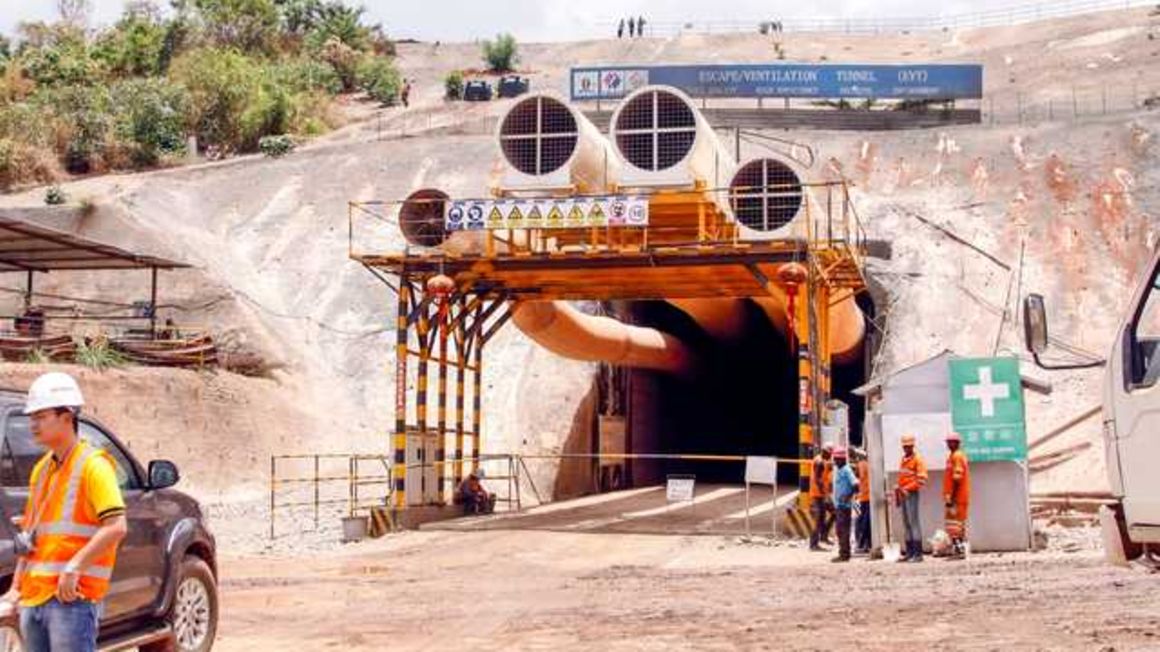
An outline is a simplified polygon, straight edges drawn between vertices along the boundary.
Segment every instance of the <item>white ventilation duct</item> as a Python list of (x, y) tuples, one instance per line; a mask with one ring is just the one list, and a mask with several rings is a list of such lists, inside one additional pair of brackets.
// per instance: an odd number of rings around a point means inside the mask
[[(720, 190), (727, 187), (736, 169), (736, 162), (690, 98), (678, 89), (666, 86), (646, 86), (632, 93), (622, 101), (611, 119), (610, 133), (617, 150), (626, 164), (622, 185), (629, 187), (675, 187)], [(723, 210), (728, 210), (725, 191), (713, 194), (720, 197)]]
[(740, 236), (742, 240), (776, 239), (804, 236), (804, 225), (795, 220), (805, 209), (811, 197), (808, 188), (804, 187), (798, 170), (789, 163), (775, 158), (765, 157), (751, 160), (742, 165), (733, 176), (730, 182), (730, 202), (733, 216), (740, 228)]
[(584, 115), (553, 95), (540, 93), (525, 97), (508, 110), (501, 121), (496, 138), (501, 153), (508, 166), (500, 185), (503, 190), (546, 190), (556, 188), (573, 188), (580, 193), (601, 193), (619, 180), (621, 164), (610, 143)]

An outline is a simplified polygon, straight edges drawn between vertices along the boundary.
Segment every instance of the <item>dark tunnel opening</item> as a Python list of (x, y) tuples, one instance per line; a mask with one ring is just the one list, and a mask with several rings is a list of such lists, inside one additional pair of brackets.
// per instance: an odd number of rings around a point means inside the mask
[[(665, 301), (638, 301), (624, 307), (625, 315), (636, 324), (658, 328), (679, 337), (696, 353), (697, 367), (686, 378), (637, 368), (628, 375), (629, 453), (732, 455), (767, 455), (787, 459), (799, 458), (798, 429), (798, 368), (787, 338), (772, 325), (766, 315), (753, 303), (745, 301), (744, 330), (731, 342), (710, 337), (685, 313)], [(663, 483), (668, 474), (694, 474), (698, 482), (741, 483), (744, 478), (744, 465), (738, 462), (671, 460), (632, 460), (627, 469), (627, 480), (632, 487)], [(861, 444), (863, 402), (850, 392), (865, 382), (867, 365), (860, 359), (852, 363), (835, 366), (832, 375), (832, 397), (849, 405), (850, 442)], [(782, 464), (778, 483), (797, 483), (797, 465)]]

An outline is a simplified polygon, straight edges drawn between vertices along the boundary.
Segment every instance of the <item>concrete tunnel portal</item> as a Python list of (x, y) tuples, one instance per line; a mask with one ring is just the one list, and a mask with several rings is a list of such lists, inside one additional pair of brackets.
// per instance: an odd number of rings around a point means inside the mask
[[(686, 375), (636, 368), (626, 374), (626, 452), (643, 453), (729, 455), (768, 455), (790, 460), (799, 456), (797, 357), (785, 335), (770, 323), (764, 312), (750, 301), (742, 300), (741, 330), (732, 339), (711, 336), (685, 313), (664, 301), (638, 301), (624, 305), (629, 321), (670, 333), (685, 343), (694, 354), (693, 370)], [(630, 460), (625, 467), (624, 486), (644, 486), (663, 482), (667, 474), (693, 474), (699, 481), (735, 483), (743, 481), (743, 466), (735, 462), (670, 460)], [(850, 392), (865, 382), (868, 352), (833, 367), (832, 397), (850, 406), (850, 442), (861, 443), (862, 400)], [(797, 483), (797, 465), (783, 465), (779, 478), (782, 484)], [(873, 309), (867, 298), (864, 310)]]

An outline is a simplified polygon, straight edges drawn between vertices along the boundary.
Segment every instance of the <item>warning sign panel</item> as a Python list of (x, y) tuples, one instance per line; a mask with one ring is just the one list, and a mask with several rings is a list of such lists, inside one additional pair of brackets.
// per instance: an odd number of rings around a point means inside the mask
[(459, 200), (447, 203), (444, 216), (447, 231), (474, 230), (505, 230), (622, 227), (640, 228), (648, 226), (649, 213), (648, 198), (644, 196), (611, 196), (605, 197), (554, 199)]

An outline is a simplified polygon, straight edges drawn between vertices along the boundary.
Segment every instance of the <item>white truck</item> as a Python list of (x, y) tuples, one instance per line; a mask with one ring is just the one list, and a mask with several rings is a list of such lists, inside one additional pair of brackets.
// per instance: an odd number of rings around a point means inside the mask
[[(1129, 308), (1116, 333), (1116, 337), (1107, 360), (1103, 404), (1103, 430), (1107, 473), (1114, 503), (1101, 509), (1105, 548), (1110, 560), (1124, 563), (1142, 556), (1153, 565), (1160, 565), (1160, 251), (1159, 247), (1149, 262), (1142, 280), (1132, 294)], [(1024, 301), (1026, 344), (1038, 363), (1047, 368), (1073, 368), (1091, 365), (1051, 365), (1040, 363), (1039, 357), (1048, 347), (1046, 312), (1042, 297), (1030, 294)]]

